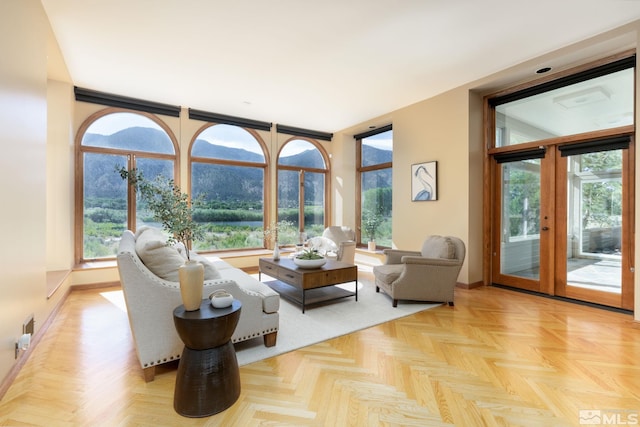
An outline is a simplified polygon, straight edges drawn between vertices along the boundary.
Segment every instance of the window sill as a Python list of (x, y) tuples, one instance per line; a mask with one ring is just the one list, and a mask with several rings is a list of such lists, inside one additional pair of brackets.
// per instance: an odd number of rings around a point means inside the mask
[(47, 299), (51, 298), (55, 292), (56, 292), (69, 276), (72, 270), (58, 270), (56, 271), (47, 271), (46, 274), (47, 296)]
[[(199, 252), (199, 254), (207, 258), (218, 258), (226, 260), (241, 258), (270, 256), (273, 254), (273, 250), (267, 249), (251, 249), (249, 250), (238, 250), (215, 252)], [(83, 262), (74, 266), (73, 271), (81, 271), (98, 269), (113, 268), (117, 267), (117, 262), (114, 258), (107, 260), (98, 260)], [(286, 254), (294, 252), (294, 248), (283, 248), (279, 250), (281, 254)]]

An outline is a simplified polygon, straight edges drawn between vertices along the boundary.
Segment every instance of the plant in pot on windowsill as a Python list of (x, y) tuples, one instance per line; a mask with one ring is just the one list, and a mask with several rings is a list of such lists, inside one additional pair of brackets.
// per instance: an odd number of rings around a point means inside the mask
[(376, 251), (376, 244), (375, 239), (377, 235), (378, 229), (382, 222), (383, 218), (381, 214), (376, 212), (369, 211), (365, 211), (363, 215), (362, 226), (368, 239), (368, 251)]
[(204, 282), (204, 265), (190, 258), (190, 250), (192, 242), (203, 237), (203, 233), (199, 225), (193, 218), (193, 209), (202, 202), (202, 198), (195, 199), (190, 205), (188, 194), (183, 193), (173, 180), (160, 175), (152, 180), (146, 179), (141, 172), (136, 169), (127, 170), (125, 167), (115, 168), (123, 180), (127, 180), (144, 202), (156, 221), (161, 223), (163, 229), (169, 233), (167, 244), (179, 242), (184, 246), (186, 261), (179, 269), (180, 290), (184, 306), (187, 311), (194, 311), (199, 309), (202, 298), (202, 293)]

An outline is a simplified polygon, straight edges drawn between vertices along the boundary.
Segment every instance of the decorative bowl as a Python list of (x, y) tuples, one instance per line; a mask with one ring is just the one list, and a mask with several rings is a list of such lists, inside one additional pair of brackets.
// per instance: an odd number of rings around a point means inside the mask
[(301, 268), (312, 269), (319, 268), (325, 264), (327, 260), (324, 258), (320, 259), (306, 260), (307, 259), (294, 258), (293, 260), (296, 265)]
[(211, 303), (214, 308), (224, 308), (229, 307), (232, 303), (234, 298), (230, 293), (225, 290), (220, 289), (214, 292), (209, 296)]

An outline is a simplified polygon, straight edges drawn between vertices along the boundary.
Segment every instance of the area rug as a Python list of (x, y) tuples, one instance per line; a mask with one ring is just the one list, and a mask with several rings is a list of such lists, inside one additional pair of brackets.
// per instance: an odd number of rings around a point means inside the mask
[[(239, 365), (244, 365), (353, 332), (441, 305), (433, 304), (401, 301), (395, 309), (392, 305), (390, 297), (383, 293), (376, 293), (373, 284), (358, 281), (358, 302), (353, 296), (314, 306), (307, 307), (303, 315), (301, 306), (281, 298), (279, 313), (279, 329), (276, 346), (268, 348), (264, 346), (262, 339), (254, 339), (234, 344)], [(339, 286), (347, 290), (354, 291), (354, 282)], [(272, 280), (267, 276), (262, 275), (262, 281)]]

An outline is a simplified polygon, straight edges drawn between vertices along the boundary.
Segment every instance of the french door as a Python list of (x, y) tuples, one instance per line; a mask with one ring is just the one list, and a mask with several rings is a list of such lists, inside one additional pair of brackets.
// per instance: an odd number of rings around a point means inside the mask
[(625, 309), (633, 310), (633, 232), (634, 210), (633, 141), (627, 136), (554, 145), (494, 156), (493, 171), (494, 186), (492, 236), (492, 282), (499, 284)]

